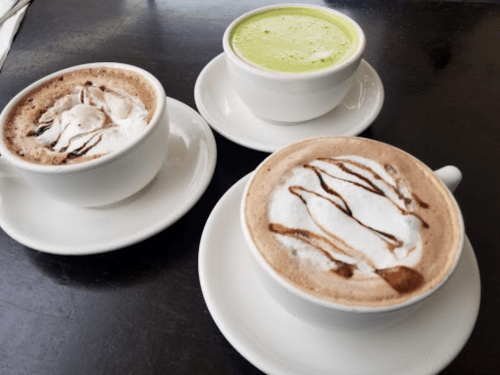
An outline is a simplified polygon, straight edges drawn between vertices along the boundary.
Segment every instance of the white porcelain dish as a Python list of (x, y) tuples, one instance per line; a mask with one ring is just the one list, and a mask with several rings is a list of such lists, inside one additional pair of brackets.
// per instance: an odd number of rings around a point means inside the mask
[(53, 201), (29, 186), (23, 179), (3, 171), (0, 175), (1, 202), (0, 207), (0, 225), (7, 234), (24, 245), (43, 252), (65, 255), (85, 255), (104, 252), (128, 246), (150, 237), (171, 225), (185, 214), (199, 199), (206, 189), (213, 175), (216, 162), (216, 146), (212, 131), (200, 115), (188, 106), (172, 98), (167, 98), (171, 127), (170, 149), (167, 158), (158, 175), (143, 189), (127, 199), (107, 206), (96, 208), (80, 208)]
[(263, 287), (250, 266), (251, 261), (238, 220), (241, 196), (249, 176), (246, 176), (233, 186), (220, 200), (210, 215), (202, 235), (199, 254), (199, 272), (202, 291), (210, 313), (221, 332), (239, 353), (263, 372), (275, 375), (307, 374), (312, 375), (326, 374), (343, 375), (368, 374), (372, 375), (387, 374), (413, 375), (436, 374), (449, 364), (459, 353), (467, 341), (476, 322), (480, 300), (480, 282), (478, 265), (471, 245), (467, 238), (462, 258), (455, 272), (446, 285), (432, 296), (409, 318), (392, 326), (358, 332), (319, 328), (294, 317), (276, 303)]
[(251, 111), (240, 99), (231, 85), (227, 73), (226, 62), (223, 53), (216, 57), (203, 69), (198, 78), (195, 87), (195, 102), (200, 113), (214, 130), (231, 141), (249, 148), (266, 152), (273, 152), (284, 146), (301, 140), (318, 136), (339, 135), (358, 135), (371, 125), (381, 111), (384, 100), (384, 89), (380, 77), (370, 64), (362, 60), (354, 79), (354, 85), (342, 102), (330, 112), (318, 118), (288, 126), (265, 121), (255, 115)]

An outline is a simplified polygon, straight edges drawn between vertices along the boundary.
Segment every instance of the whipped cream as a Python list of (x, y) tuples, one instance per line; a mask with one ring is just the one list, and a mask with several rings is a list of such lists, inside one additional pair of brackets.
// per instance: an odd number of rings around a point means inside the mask
[(142, 102), (137, 98), (122, 90), (112, 90), (102, 87), (86, 86), (76, 86), (69, 94), (58, 99), (39, 119), (37, 129), (32, 133), (41, 144), (55, 152), (61, 152), (76, 157), (83, 155), (101, 155), (113, 152), (124, 147), (138, 137), (148, 124), (148, 111)]
[(357, 156), (344, 156), (337, 158), (318, 159), (309, 164), (295, 168), (290, 178), (274, 192), (268, 209), (270, 227), (284, 247), (301, 261), (323, 270), (334, 270), (345, 264), (352, 265), (356, 272), (373, 273), (373, 271), (400, 266), (410, 267), (418, 263), (422, 253), (421, 227), (427, 224), (413, 212), (418, 204), (404, 182), (392, 166), (383, 166), (372, 160)]

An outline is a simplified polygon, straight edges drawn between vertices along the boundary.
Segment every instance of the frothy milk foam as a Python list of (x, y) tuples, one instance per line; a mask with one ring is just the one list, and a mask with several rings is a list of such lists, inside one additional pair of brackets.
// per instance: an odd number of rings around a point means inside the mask
[(20, 157), (31, 162), (43, 164), (67, 164), (89, 160), (119, 150), (137, 139), (146, 127), (156, 109), (156, 95), (153, 88), (146, 79), (137, 73), (121, 69), (103, 67), (101, 68), (88, 68), (63, 74), (49, 81), (27, 94), (12, 110), (4, 128), (3, 136), (9, 149)]
[(246, 196), (245, 215), (248, 229), (258, 249), (270, 265), (285, 278), (300, 288), (316, 296), (345, 304), (375, 306), (396, 304), (431, 289), (447, 274), (452, 265), (459, 247), (460, 227), (457, 211), (447, 190), (427, 168), (410, 156), (389, 146), (372, 141), (350, 138), (322, 138), (303, 142), (285, 149), (272, 156), (257, 171)]
[(359, 38), (354, 27), (347, 20), (333, 13), (323, 10), (293, 6), (287, 6), (267, 10), (248, 16), (235, 25), (229, 37), (230, 43), (234, 51), (242, 60), (261, 69), (275, 72), (290, 73), (302, 73), (319, 71), (339, 64), (346, 60), (357, 49)]

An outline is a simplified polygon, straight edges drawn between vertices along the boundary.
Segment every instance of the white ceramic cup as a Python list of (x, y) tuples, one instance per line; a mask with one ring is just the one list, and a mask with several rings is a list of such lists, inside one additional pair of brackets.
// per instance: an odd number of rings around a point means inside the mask
[(169, 125), (166, 101), (166, 96), (163, 86), (152, 74), (138, 67), (119, 63), (92, 63), (76, 66), (56, 72), (41, 79), (24, 89), (9, 102), (0, 115), (0, 130), (3, 135), (3, 127), (11, 110), (19, 100), (34, 88), (55, 77), (68, 72), (86, 68), (105, 67), (122, 69), (136, 72), (146, 79), (154, 88), (157, 98), (157, 104), (155, 112), (145, 131), (135, 140), (124, 148), (92, 160), (74, 164), (53, 166), (33, 163), (23, 160), (10, 152), (4, 143), (3, 137), (0, 137), (0, 170), (4, 173), (14, 173), (19, 175), (34, 188), (43, 192), (51, 198), (70, 205), (85, 207), (102, 206), (122, 200), (137, 192), (149, 183), (158, 173), (166, 158), (169, 133)]
[[(226, 59), (227, 68), (231, 83), (241, 99), (258, 117), (268, 121), (289, 124), (310, 120), (320, 116), (330, 111), (342, 101), (352, 87), (355, 73), (361, 61), (366, 42), (364, 33), (360, 26), (350, 18), (343, 14), (330, 8), (307, 4), (280, 4), (262, 7), (246, 13), (234, 20), (227, 28), (223, 36), (223, 48)], [(357, 48), (348, 59), (339, 64), (324, 70), (306, 73), (281, 73), (262, 70), (243, 61), (232, 49), (229, 38), (233, 27), (244, 18), (259, 12), (280, 7), (296, 7), (317, 9), (334, 14), (351, 24), (356, 31), (359, 41)]]
[[(443, 286), (454, 272), (460, 260), (463, 250), (465, 234), (463, 220), (459, 206), (451, 193), (450, 195), (458, 212), (461, 231), (460, 246), (453, 264), (450, 270), (444, 279), (432, 289), (399, 304), (378, 307), (358, 306), (350, 306), (325, 300), (302, 291), (280, 276), (267, 262), (254, 243), (245, 222), (245, 199), (242, 199), (240, 210), (240, 219), (244, 238), (250, 252), (254, 270), (264, 287), (275, 300), (285, 309), (298, 318), (310, 323), (326, 328), (333, 328), (339, 330), (365, 330), (394, 324), (408, 318), (428, 298)], [(450, 191), (454, 190), (461, 181), (462, 175), (458, 168), (451, 166), (446, 166), (434, 172)], [(244, 189), (243, 197), (246, 197), (252, 178), (251, 178)], [(257, 169), (264, 164), (264, 160)]]

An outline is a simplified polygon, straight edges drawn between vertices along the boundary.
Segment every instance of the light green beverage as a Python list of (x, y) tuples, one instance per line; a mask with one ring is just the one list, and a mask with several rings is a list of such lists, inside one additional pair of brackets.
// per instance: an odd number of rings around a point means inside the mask
[(230, 33), (229, 40), (231, 47), (240, 58), (250, 64), (261, 69), (274, 72), (289, 73), (305, 73), (323, 70), (339, 64), (349, 58), (357, 48), (359, 41), (359, 37), (353, 25), (345, 19), (335, 14), (317, 9), (298, 7), (281, 7), (253, 14), (237, 23)]

